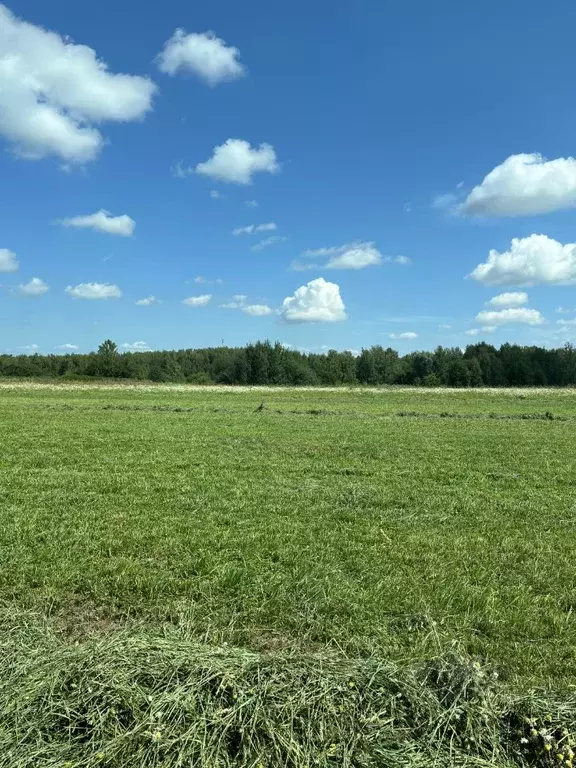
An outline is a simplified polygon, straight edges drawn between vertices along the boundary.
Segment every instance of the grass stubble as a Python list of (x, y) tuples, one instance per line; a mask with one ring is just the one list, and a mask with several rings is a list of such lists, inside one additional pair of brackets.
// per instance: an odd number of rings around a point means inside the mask
[(573, 404), (566, 392), (460, 392), (247, 390), (21, 386), (3, 384), (0, 400), (3, 446), (0, 458), (0, 766), (134, 767), (149, 766), (271, 767), (438, 765), (572, 765), (576, 710), (573, 690), (575, 633)]

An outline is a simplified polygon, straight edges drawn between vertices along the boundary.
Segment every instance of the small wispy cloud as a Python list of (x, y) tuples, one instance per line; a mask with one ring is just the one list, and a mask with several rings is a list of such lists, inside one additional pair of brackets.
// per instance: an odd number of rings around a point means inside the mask
[(491, 325), (486, 325), (488, 326), (483, 326), (479, 328), (477, 327), (469, 329), (464, 331), (465, 334), (471, 336), (477, 336), (482, 333), (489, 334), (493, 333), (497, 330), (497, 326)]
[(171, 169), (171, 173), (173, 177), (182, 179), (194, 173), (194, 169), (191, 167), (185, 167), (181, 161), (180, 161), (172, 165)]
[(232, 300), (226, 303), (220, 305), (220, 308), (231, 309), (241, 309), (246, 303), (247, 299), (247, 295), (241, 294), (237, 294), (232, 297)]
[(193, 282), (197, 284), (219, 284), (217, 285), (223, 284), (223, 280), (219, 278), (214, 279), (210, 279), (200, 275), (194, 278)]
[(267, 305), (263, 304), (255, 304), (242, 307), (242, 311), (246, 314), (252, 316), (256, 316), (260, 317), (275, 314), (275, 310)]
[(123, 351), (130, 352), (135, 352), (150, 351), (151, 347), (144, 341), (136, 341), (132, 343), (121, 343), (120, 347)]
[(241, 227), (235, 228), (232, 232), (233, 235), (236, 236), (247, 234), (253, 234), (262, 232), (273, 231), (277, 229), (276, 223), (272, 222), (262, 224), (258, 225), (249, 225)]
[[(399, 264), (409, 264), (409, 259), (403, 256), (391, 257), (383, 255), (372, 241), (356, 241), (339, 246), (325, 247), (304, 250), (300, 256), (300, 260), (295, 260), (290, 267), (294, 270), (299, 271), (314, 269), (343, 269), (358, 270), (379, 265), (386, 261), (390, 262), (394, 261)], [(318, 259), (325, 260), (319, 263)]]
[(212, 298), (212, 294), (206, 294), (204, 295), (194, 296), (183, 299), (182, 302), (185, 306), (196, 307), (206, 306), (210, 302)]
[(416, 332), (408, 331), (407, 332), (393, 333), (388, 334), (389, 338), (396, 340), (412, 340), (417, 338), (418, 334)]
[(284, 236), (271, 236), (264, 239), (259, 242), (251, 247), (251, 251), (257, 252), (262, 250), (275, 244), (287, 241), (289, 239)]
[(456, 203), (459, 197), (454, 193), (446, 193), (437, 195), (432, 199), (431, 204), (432, 208), (443, 211), (447, 211), (451, 209)]
[(236, 310), (240, 310), (245, 314), (250, 316), (259, 317), (268, 316), (273, 314), (277, 314), (277, 311), (266, 304), (249, 304), (247, 295), (242, 294), (233, 295), (232, 301), (220, 305), (220, 308)]

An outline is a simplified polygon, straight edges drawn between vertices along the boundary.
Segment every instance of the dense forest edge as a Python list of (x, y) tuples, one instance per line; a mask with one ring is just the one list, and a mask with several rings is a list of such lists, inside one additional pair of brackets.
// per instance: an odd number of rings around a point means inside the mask
[(505, 344), (498, 348), (483, 342), (464, 348), (439, 346), (433, 352), (419, 351), (401, 355), (395, 349), (373, 346), (356, 355), (349, 351), (330, 350), (323, 354), (302, 352), (268, 341), (253, 343), (238, 348), (224, 347), (170, 351), (121, 352), (113, 341), (105, 340), (96, 352), (85, 354), (47, 355), (0, 355), (0, 377), (37, 378), (57, 378), (68, 380), (107, 378), (161, 382), (184, 382), (196, 384), (322, 386), (353, 385), (393, 385), (471, 387), (576, 386), (576, 349), (571, 343), (557, 349)]

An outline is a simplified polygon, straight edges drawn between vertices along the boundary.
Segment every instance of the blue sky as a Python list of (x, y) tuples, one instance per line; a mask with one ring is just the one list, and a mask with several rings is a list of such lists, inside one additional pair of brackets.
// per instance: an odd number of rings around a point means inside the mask
[[(546, 4), (513, 0), (481, 3), (359, 0), (343, 3), (214, 0), (207, 4), (165, 0), (162, 4), (104, 0), (97, 5), (61, 0), (29, 0), (0, 7), (0, 172), (4, 194), (0, 238), (0, 350), (54, 352), (65, 343), (87, 352), (108, 336), (127, 346), (141, 341), (151, 348), (198, 347), (268, 338), (312, 350), (390, 345), (404, 351), (485, 340), (558, 345), (576, 334), (575, 318), (576, 94), (573, 48), (576, 6), (567, 0)], [(236, 228), (276, 224), (267, 231), (232, 235)], [(216, 147), (224, 147), (222, 162), (211, 161)], [(256, 251), (251, 248), (269, 237), (279, 238)], [(95, 61), (108, 65), (104, 76)]]

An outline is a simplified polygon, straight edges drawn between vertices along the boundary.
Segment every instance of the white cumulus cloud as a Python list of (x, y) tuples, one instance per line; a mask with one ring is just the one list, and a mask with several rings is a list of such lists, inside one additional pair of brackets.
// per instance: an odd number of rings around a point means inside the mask
[(184, 29), (176, 29), (172, 37), (166, 42), (162, 51), (157, 58), (159, 70), (172, 76), (181, 71), (188, 71), (195, 74), (209, 85), (214, 86), (221, 82), (237, 79), (245, 75), (245, 67), (239, 62), (240, 52), (236, 47), (229, 46), (212, 32), (187, 34)]
[(279, 168), (274, 148), (269, 144), (263, 143), (257, 148), (251, 146), (249, 142), (239, 139), (229, 139), (223, 144), (215, 147), (211, 159), (198, 164), (195, 169), (196, 173), (226, 182), (246, 185), (251, 183), (253, 175), (260, 172), (273, 173), (277, 172)]
[(388, 334), (390, 339), (401, 340), (412, 340), (418, 337), (418, 333), (407, 331), (409, 332), (393, 333)]
[(95, 51), (86, 45), (74, 44), (69, 39), (19, 19), (4, 5), (0, 5), (0, 132), (22, 157), (36, 160), (53, 154), (68, 163), (83, 163), (94, 159), (104, 144), (104, 138), (95, 125), (108, 121), (126, 122), (141, 119), (150, 109), (156, 86), (146, 77), (110, 73), (105, 62), (98, 59)]
[(0, 272), (13, 272), (18, 270), (19, 263), (14, 252), (8, 249), (2, 248), (0, 250)]
[(195, 307), (206, 306), (210, 302), (212, 298), (212, 294), (206, 294), (204, 295), (194, 296), (186, 298), (181, 302), (187, 306)]
[(576, 206), (576, 159), (571, 157), (548, 160), (538, 153), (512, 155), (488, 174), (479, 186), (474, 187), (460, 208), (461, 212), (478, 215), (491, 216), (517, 216), (541, 214)]
[(498, 326), (506, 324), (525, 324), (534, 326), (543, 324), (545, 321), (540, 312), (534, 309), (517, 307), (497, 310), (484, 310), (478, 313), (476, 317), (477, 322), (490, 326)]
[(39, 296), (44, 294), (49, 291), (49, 287), (41, 278), (33, 277), (28, 283), (19, 285), (19, 291), (22, 295), (31, 296)]
[(521, 306), (528, 303), (528, 294), (525, 292), (507, 292), (496, 295), (485, 304), (490, 307), (499, 308), (514, 307)]
[(273, 231), (277, 229), (276, 223), (272, 222), (262, 224), (258, 225), (249, 225), (242, 227), (235, 228), (232, 232), (233, 236), (237, 236), (245, 234), (252, 234), (256, 233), (269, 231)]
[(113, 284), (102, 284), (94, 282), (82, 283), (75, 286), (68, 286), (64, 291), (74, 298), (92, 300), (105, 300), (111, 298), (120, 298), (122, 293), (119, 287)]
[(60, 350), (70, 352), (77, 351), (79, 348), (79, 346), (74, 344), (73, 344), (68, 343), (57, 346), (56, 348)]
[(563, 244), (544, 235), (533, 234), (525, 238), (513, 238), (509, 251), (501, 253), (496, 250), (490, 250), (487, 261), (478, 265), (471, 274), (471, 278), (488, 285), (510, 285), (527, 286), (541, 284), (568, 284), (576, 281), (576, 243)]
[(109, 234), (118, 236), (129, 237), (133, 235), (136, 224), (134, 220), (129, 216), (125, 214), (117, 216), (112, 215), (107, 211), (102, 209), (97, 212), (89, 215), (84, 215), (62, 219), (60, 223), (65, 227), (72, 228), (84, 228)]
[(293, 295), (285, 298), (282, 305), (281, 316), (287, 322), (299, 323), (312, 322), (333, 322), (345, 320), (347, 316), (345, 310), (345, 306), (340, 294), (340, 289), (338, 285), (327, 281), (323, 278), (319, 277), (298, 288)]
[(139, 299), (134, 302), (138, 306), (149, 306), (161, 303), (159, 299), (153, 295)]

